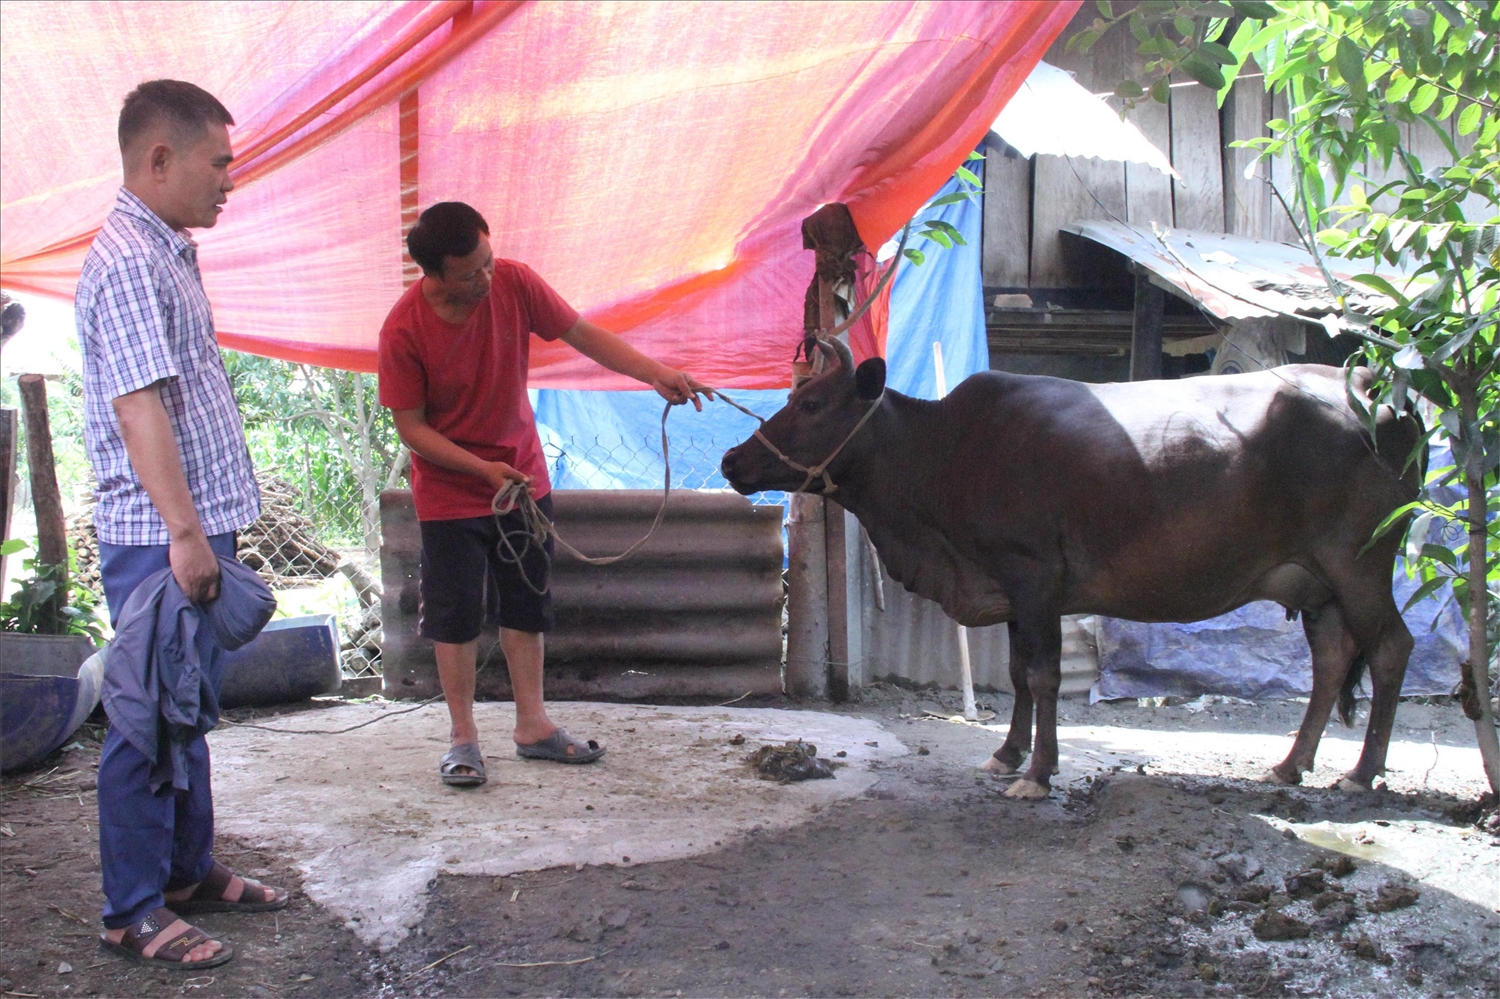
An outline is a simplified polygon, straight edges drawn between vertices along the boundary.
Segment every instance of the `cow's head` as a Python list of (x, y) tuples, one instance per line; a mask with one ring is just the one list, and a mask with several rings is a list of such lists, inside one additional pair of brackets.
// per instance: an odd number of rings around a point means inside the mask
[[(881, 397), (885, 387), (886, 367), (882, 358), (870, 358), (855, 368), (849, 348), (837, 340), (811, 340), (829, 363), (824, 371), (793, 391), (786, 406), (765, 422), (757, 435), (729, 450), (721, 462), (722, 473), (731, 486), (743, 495), (762, 490), (796, 490), (808, 479), (807, 469), (823, 465), (843, 445), (828, 471), (836, 484), (840, 467), (847, 467), (858, 444), (849, 437)], [(826, 480), (818, 475), (805, 487), (808, 493), (824, 493)]]

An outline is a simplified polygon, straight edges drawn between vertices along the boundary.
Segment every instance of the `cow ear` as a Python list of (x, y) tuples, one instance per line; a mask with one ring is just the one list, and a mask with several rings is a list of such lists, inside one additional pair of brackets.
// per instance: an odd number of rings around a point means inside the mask
[(886, 379), (886, 364), (883, 358), (871, 357), (860, 364), (855, 373), (856, 390), (860, 399), (873, 400), (879, 397), (884, 390)]

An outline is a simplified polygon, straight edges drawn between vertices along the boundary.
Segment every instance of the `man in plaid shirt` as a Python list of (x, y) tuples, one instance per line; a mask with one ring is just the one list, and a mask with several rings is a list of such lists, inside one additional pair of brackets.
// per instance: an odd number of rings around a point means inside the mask
[[(157, 79), (127, 95), (118, 121), (125, 182), (84, 263), (76, 295), (76, 318), (84, 368), (86, 446), (99, 483), (96, 513), (102, 580), (114, 621), (139, 583), (167, 567), (186, 596), (197, 604), (215, 600), (220, 586), (218, 557), (235, 558), (235, 531), (255, 521), (261, 505), (239, 412), (216, 342), (211, 309), (199, 275), (196, 247), (186, 230), (213, 226), (233, 185), (227, 170), (233, 158), (227, 128), (234, 120), (217, 99), (190, 83)], [(111, 728), (103, 749), (98, 778), (100, 857), (106, 900), (104, 946), (138, 961), (180, 969), (206, 968), (228, 961), (233, 951), (177, 916), (208, 911), (263, 911), (285, 906), (288, 894), (233, 874), (212, 859), (213, 823), (208, 750), (201, 735), (187, 746), (189, 789), (179, 792), (169, 781), (154, 794), (148, 780), (151, 762)], [(197, 635), (203, 663), (215, 664), (221, 651), (206, 626)]]

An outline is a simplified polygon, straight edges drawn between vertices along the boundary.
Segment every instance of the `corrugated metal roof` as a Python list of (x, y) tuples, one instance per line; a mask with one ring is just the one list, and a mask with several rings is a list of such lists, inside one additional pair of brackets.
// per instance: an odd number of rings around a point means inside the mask
[[(1077, 220), (1064, 229), (1118, 252), (1148, 270), (1160, 286), (1196, 301), (1220, 319), (1233, 320), (1282, 315), (1319, 323), (1335, 334), (1344, 328), (1341, 311), (1312, 255), (1299, 246), (1228, 234), (1171, 229), (1148, 230), (1119, 221)], [(1325, 265), (1336, 280), (1348, 286), (1345, 299), (1362, 313), (1379, 313), (1395, 304), (1390, 298), (1351, 282), (1354, 275), (1370, 272), (1369, 261), (1353, 262), (1324, 257)], [(1396, 268), (1382, 267), (1380, 273), (1399, 287), (1405, 276)]]
[(1068, 72), (1044, 62), (1037, 64), (994, 122), (991, 129), (1027, 159), (1038, 153), (1144, 163), (1172, 177), (1179, 177), (1165, 153), (1150, 142), (1134, 123), (1123, 120), (1109, 104), (1076, 82)]

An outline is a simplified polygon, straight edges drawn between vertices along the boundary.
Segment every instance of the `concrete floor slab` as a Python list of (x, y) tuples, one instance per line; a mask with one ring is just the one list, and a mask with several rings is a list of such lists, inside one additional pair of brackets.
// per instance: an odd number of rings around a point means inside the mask
[[(338, 730), (389, 714), (377, 723), (339, 735), (290, 734), (228, 724), (211, 734), (217, 828), (289, 854), (304, 872), (307, 895), (339, 916), (364, 942), (385, 949), (397, 944), (424, 915), (427, 883), (439, 873), (501, 875), (562, 865), (633, 864), (699, 855), (743, 835), (791, 827), (834, 800), (859, 795), (876, 781), (870, 765), (908, 753), (901, 741), (871, 719), (807, 711), (559, 702), (548, 705), (552, 719), (580, 738), (596, 738), (610, 750), (596, 765), (568, 766), (516, 759), (509, 736), (514, 712), (507, 702), (476, 705), (490, 781), (478, 789), (455, 789), (440, 784), (436, 766), (447, 745), (448, 718), (441, 703), (401, 715), (399, 703), (356, 703), (274, 720), (268, 726), (286, 730)], [(743, 761), (752, 749), (799, 738), (817, 745), (820, 756), (845, 764), (834, 779), (783, 785), (759, 779)]]

